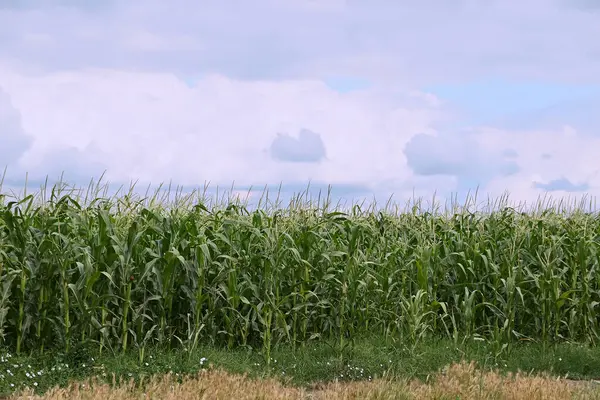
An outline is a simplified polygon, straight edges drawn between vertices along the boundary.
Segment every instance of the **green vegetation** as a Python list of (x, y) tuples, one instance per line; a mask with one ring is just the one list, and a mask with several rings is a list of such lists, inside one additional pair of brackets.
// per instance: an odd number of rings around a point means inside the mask
[(517, 344), (518, 350), (494, 358), (494, 344), (478, 341), (469, 341), (455, 348), (451, 339), (423, 342), (409, 350), (396, 343), (386, 343), (383, 338), (371, 337), (367, 339), (359, 339), (344, 354), (344, 359), (340, 360), (336, 350), (323, 341), (310, 342), (304, 347), (293, 350), (290, 345), (282, 345), (273, 350), (270, 366), (265, 361), (260, 350), (238, 348), (230, 349), (201, 345), (191, 354), (179, 348), (168, 351), (160, 348), (149, 348), (146, 360), (140, 364), (136, 350), (129, 350), (124, 353), (114, 354), (107, 352), (99, 356), (93, 348), (77, 348), (65, 353), (59, 351), (47, 352), (42, 356), (17, 356), (0, 353), (0, 395), (6, 395), (29, 387), (37, 392), (42, 393), (55, 386), (67, 387), (70, 381), (83, 382), (89, 377), (97, 377), (102, 381), (113, 383), (113, 374), (116, 382), (134, 380), (138, 382), (151, 377), (170, 373), (178, 379), (196, 375), (198, 371), (213, 368), (222, 369), (236, 375), (247, 373), (250, 377), (261, 379), (273, 377), (293, 387), (310, 388), (328, 382), (374, 381), (380, 379), (399, 381), (416, 379), (427, 382), (453, 364), (463, 360), (474, 361), (482, 371), (497, 370), (503, 373), (522, 371), (526, 374), (538, 375), (543, 373), (580, 380), (598, 379), (600, 369), (600, 348), (574, 344), (554, 344), (544, 351), (542, 343)]
[(412, 353), (425, 341), (444, 339), (455, 348), (475, 340), (484, 342), (495, 359), (502, 358), (517, 342), (530, 341), (538, 343), (545, 349), (555, 342), (597, 343), (600, 338), (600, 321), (596, 312), (600, 301), (600, 218), (595, 214), (547, 207), (523, 213), (500, 202), (488, 205), (486, 213), (454, 208), (442, 213), (438, 209), (422, 210), (416, 202), (403, 211), (389, 205), (382, 211), (354, 206), (345, 211), (331, 207), (328, 198), (314, 202), (297, 197), (285, 208), (271, 206), (267, 199), (251, 211), (239, 200), (211, 206), (200, 193), (178, 194), (174, 200), (161, 199), (160, 192), (142, 198), (131, 192), (111, 197), (102, 194), (102, 186), (92, 184), (86, 193), (59, 185), (28, 195), (0, 195), (0, 345), (17, 356), (68, 353), (84, 348), (97, 356), (135, 353), (140, 366), (147, 361), (148, 349), (185, 351), (191, 356), (204, 346), (258, 349), (268, 367), (279, 344), (293, 352), (302, 350), (313, 341), (328, 344), (342, 361), (359, 337), (376, 337)]

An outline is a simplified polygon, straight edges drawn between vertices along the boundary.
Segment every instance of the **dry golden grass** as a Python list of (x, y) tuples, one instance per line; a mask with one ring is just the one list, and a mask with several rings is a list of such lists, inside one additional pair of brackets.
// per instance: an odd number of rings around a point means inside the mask
[(30, 392), (21, 393), (12, 397), (14, 399), (34, 399), (57, 400), (61, 399), (86, 400), (98, 399), (105, 400), (160, 399), (168, 400), (207, 399), (239, 400), (252, 399), (320, 399), (324, 400), (361, 399), (369, 400), (380, 399), (502, 399), (550, 400), (557, 399), (600, 399), (600, 389), (590, 384), (575, 383), (564, 379), (558, 379), (547, 376), (534, 376), (516, 375), (502, 376), (495, 372), (483, 372), (477, 369), (474, 364), (463, 363), (450, 366), (445, 372), (438, 375), (428, 383), (384, 380), (344, 383), (330, 383), (310, 388), (299, 388), (286, 386), (274, 379), (253, 379), (240, 375), (233, 375), (221, 370), (207, 370), (200, 373), (197, 377), (186, 379), (179, 383), (175, 377), (168, 375), (150, 380), (142, 388), (132, 383), (113, 386), (93, 380), (83, 383), (72, 384), (69, 388), (56, 388), (41, 396), (37, 396)]

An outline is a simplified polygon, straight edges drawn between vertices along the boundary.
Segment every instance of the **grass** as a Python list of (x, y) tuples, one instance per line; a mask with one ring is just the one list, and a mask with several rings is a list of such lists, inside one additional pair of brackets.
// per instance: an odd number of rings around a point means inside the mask
[(220, 370), (203, 371), (196, 376), (179, 379), (171, 375), (149, 379), (143, 387), (131, 382), (117, 386), (105, 384), (92, 380), (85, 383), (76, 383), (65, 389), (55, 388), (39, 398), (29, 391), (11, 398), (48, 399), (131, 399), (148, 398), (171, 399), (329, 399), (460, 399), (549, 399), (600, 399), (600, 390), (594, 387), (577, 385), (547, 377), (535, 377), (519, 375), (511, 376), (503, 376), (493, 372), (479, 372), (472, 363), (451, 366), (444, 374), (438, 375), (428, 383), (419, 382), (380, 380), (347, 384), (335, 382), (317, 388), (309, 389), (286, 386), (273, 379), (250, 379), (246, 376), (232, 375)]
[(315, 342), (295, 351), (290, 345), (282, 345), (273, 350), (271, 363), (266, 364), (260, 350), (218, 348), (210, 345), (200, 346), (191, 354), (182, 350), (149, 349), (148, 359), (141, 363), (135, 351), (97, 356), (94, 348), (73, 350), (68, 354), (48, 353), (43, 356), (9, 356), (5, 354), (0, 357), (0, 394), (7, 396), (28, 387), (41, 395), (56, 386), (64, 388), (73, 382), (83, 382), (94, 377), (105, 383), (133, 380), (138, 383), (153, 376), (163, 377), (169, 374), (178, 379), (196, 376), (198, 372), (210, 369), (222, 370), (237, 376), (245, 375), (253, 379), (275, 379), (286, 386), (301, 389), (315, 389), (333, 382), (343, 383), (388, 380), (396, 382), (420, 381), (430, 383), (433, 378), (451, 365), (475, 362), (481, 374), (497, 370), (499, 374), (523, 372), (535, 376), (539, 374), (585, 381), (600, 378), (600, 348), (573, 344), (557, 344), (545, 349), (541, 343), (522, 344), (500, 357), (494, 357), (494, 344), (475, 341), (454, 348), (451, 340), (427, 341), (410, 350), (398, 343), (386, 343), (385, 338), (370, 337), (356, 341), (355, 345), (347, 350), (341, 360), (336, 350), (325, 342)]

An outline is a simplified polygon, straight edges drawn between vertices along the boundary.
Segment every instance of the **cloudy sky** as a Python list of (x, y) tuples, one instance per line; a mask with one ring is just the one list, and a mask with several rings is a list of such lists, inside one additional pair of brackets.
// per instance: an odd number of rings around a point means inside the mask
[(109, 182), (174, 183), (187, 186), (258, 187), (283, 185), (286, 191), (331, 185), (343, 196), (405, 199), (415, 195), (427, 198), (462, 194), (479, 186), (479, 193), (493, 197), (509, 191), (511, 199), (530, 201), (549, 193), (555, 198), (600, 193), (600, 3), (595, 0), (217, 0), (89, 0), (0, 0), (0, 167), (8, 166), (6, 182), (17, 186), (28, 172), (30, 182), (64, 174), (71, 182), (84, 182), (105, 172)]

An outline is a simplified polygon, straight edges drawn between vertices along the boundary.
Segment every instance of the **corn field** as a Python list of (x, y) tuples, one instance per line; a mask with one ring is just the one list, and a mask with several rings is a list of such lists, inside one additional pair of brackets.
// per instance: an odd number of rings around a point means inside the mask
[(363, 211), (358, 204), (343, 212), (326, 201), (302, 202), (299, 197), (283, 208), (261, 206), (251, 210), (238, 201), (213, 206), (190, 194), (167, 202), (158, 195), (142, 197), (128, 193), (117, 196), (102, 196), (98, 190), (84, 193), (57, 187), (19, 196), (3, 194), (0, 201), (0, 345), (20, 353), (72, 348), (79, 343), (91, 343), (101, 351), (139, 351), (141, 357), (149, 346), (181, 346), (189, 350), (201, 344), (260, 347), (268, 354), (273, 345), (284, 343), (299, 347), (311, 340), (331, 340), (342, 348), (360, 335), (376, 335), (413, 344), (430, 337), (446, 337), (458, 341), (477, 338), (504, 346), (520, 340), (598, 342), (600, 331), (598, 309), (600, 298), (600, 218), (581, 209), (569, 213), (550, 207), (526, 213), (505, 205), (486, 212), (471, 212), (467, 208), (443, 213), (412, 208)]

